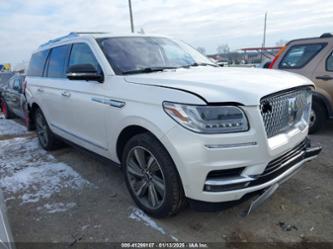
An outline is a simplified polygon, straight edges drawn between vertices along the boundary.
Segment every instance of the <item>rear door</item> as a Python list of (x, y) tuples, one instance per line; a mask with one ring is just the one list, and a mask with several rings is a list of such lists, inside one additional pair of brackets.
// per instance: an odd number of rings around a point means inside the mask
[[(72, 141), (97, 153), (104, 155), (106, 155), (108, 144), (106, 136), (105, 117), (107, 105), (102, 104), (94, 101), (94, 99), (102, 98), (106, 94), (105, 85), (96, 81), (72, 80), (64, 79), (63, 87), (60, 95), (61, 101), (61, 106), (62, 110), (60, 110), (62, 118), (62, 122), (58, 128), (58, 130)], [(88, 43), (74, 43), (72, 46), (68, 62), (68, 67), (80, 64), (92, 64), (96, 69), (101, 70), (101, 68)]]
[(41, 95), (44, 108), (43, 107), (43, 111), (46, 116), (48, 123), (52, 130), (56, 131), (55, 126), (63, 129), (70, 129), (66, 126), (67, 124), (64, 115), (65, 106), (68, 105), (69, 100), (67, 98), (63, 98), (62, 93), (69, 81), (66, 78), (65, 73), (67, 61), (70, 49), (70, 45), (62, 45), (51, 49), (47, 60), (46, 65), (45, 74), (43, 78), (43, 87), (40, 95)]
[(10, 111), (17, 115), (17, 102), (18, 100), (17, 95), (17, 91), (14, 89), (18, 86), (15, 87), (15, 85), (16, 77), (12, 77), (9, 81), (6, 87), (3, 92), (3, 96), (5, 100)]
[(22, 83), (19, 77), (15, 77), (13, 84), (12, 93), (11, 91), (12, 99), (12, 109), (14, 113), (18, 116), (22, 118), (23, 117), (21, 107), (21, 101)]

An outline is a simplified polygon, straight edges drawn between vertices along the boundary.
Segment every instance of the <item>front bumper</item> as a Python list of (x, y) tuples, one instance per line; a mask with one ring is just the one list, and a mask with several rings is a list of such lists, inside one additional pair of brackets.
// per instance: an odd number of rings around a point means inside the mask
[[(306, 138), (309, 129), (300, 130), (296, 129), (272, 138), (268, 139), (263, 131), (264, 127), (260, 113), (257, 107), (247, 107), (244, 108), (252, 128), (248, 132), (216, 135), (212, 135), (196, 134), (179, 126), (176, 126), (160, 139), (170, 154), (178, 170), (183, 186), (186, 197), (192, 200), (214, 203), (226, 202), (239, 200), (247, 194), (267, 188), (275, 183), (280, 182), (288, 178), (302, 166), (306, 162), (316, 157), (319, 153), (321, 148), (312, 148)], [(269, 178), (262, 176), (269, 165), (276, 165), (278, 159), (287, 154), (283, 166), (273, 175)], [(211, 172), (239, 170), (237, 174), (231, 177), (225, 178), (221, 178), (218, 174), (209, 177)], [(298, 153), (289, 155), (296, 148)]]
[(256, 190), (261, 189), (276, 183), (276, 182), (280, 182), (287, 178), (300, 168), (304, 163), (316, 157), (321, 151), (321, 146), (311, 147), (309, 138), (305, 140), (292, 149), (275, 159), (268, 163), (263, 173), (258, 175), (240, 175), (236, 177), (218, 177), (211, 179), (205, 180), (204, 190), (211, 192), (218, 192), (236, 190), (245, 189), (249, 190), (250, 189)]

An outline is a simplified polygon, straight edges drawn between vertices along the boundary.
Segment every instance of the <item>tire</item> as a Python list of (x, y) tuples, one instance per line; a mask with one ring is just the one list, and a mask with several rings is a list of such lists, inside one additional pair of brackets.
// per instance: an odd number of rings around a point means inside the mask
[(1, 104), (1, 109), (4, 115), (5, 119), (9, 119), (13, 118), (13, 115), (10, 110), (6, 102), (4, 102), (6, 101), (2, 99)]
[(185, 204), (185, 199), (181, 181), (173, 161), (167, 151), (159, 141), (152, 135), (148, 133), (144, 133), (135, 136), (130, 139), (125, 146), (122, 156), (123, 170), (127, 186), (131, 195), (138, 207), (153, 217), (161, 218), (177, 214)]
[(324, 125), (327, 118), (325, 107), (320, 103), (316, 101), (313, 101), (312, 106), (312, 112), (310, 118), (310, 126), (309, 133), (312, 134), (318, 132), (323, 126)]
[(41, 110), (37, 109), (34, 116), (37, 135), (39, 140), (39, 142), (43, 149), (44, 149), (49, 151), (57, 149), (61, 147), (61, 143), (58, 139), (53, 133), (50, 129), (44, 116)]

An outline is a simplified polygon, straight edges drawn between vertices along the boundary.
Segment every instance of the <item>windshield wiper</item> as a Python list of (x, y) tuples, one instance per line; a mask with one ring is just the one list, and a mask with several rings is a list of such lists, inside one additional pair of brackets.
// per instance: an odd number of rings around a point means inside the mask
[(146, 73), (150, 73), (154, 72), (163, 71), (167, 69), (177, 69), (177, 67), (148, 67), (144, 68), (135, 70), (131, 70), (122, 72), (123, 75), (132, 74)]
[(219, 67), (217, 65), (208, 63), (199, 63), (195, 62), (195, 63), (183, 66), (185, 68), (193, 67), (202, 66), (208, 66)]

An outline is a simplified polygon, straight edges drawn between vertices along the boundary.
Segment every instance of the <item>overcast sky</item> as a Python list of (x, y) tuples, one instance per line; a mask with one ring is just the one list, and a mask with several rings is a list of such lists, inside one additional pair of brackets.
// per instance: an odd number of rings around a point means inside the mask
[[(183, 40), (191, 44), (195, 47), (204, 47), (208, 53), (215, 53), (218, 45), (227, 43), (233, 50), (244, 47), (261, 46), (263, 29), (264, 13), (268, 11), (267, 32), (267, 40), (266, 45), (275, 45), (277, 41), (310, 36), (318, 36), (325, 32), (333, 32), (333, 0), (207, 0), (132, 0), (134, 18), (136, 30), (144, 29), (145, 33), (162, 34), (169, 35)], [(14, 65), (24, 60), (29, 60), (32, 51), (36, 49), (39, 45), (55, 37), (66, 34), (71, 31), (107, 31), (124, 33), (130, 31), (128, 8), (128, 0), (0, 0), (0, 64), (8, 62)]]

